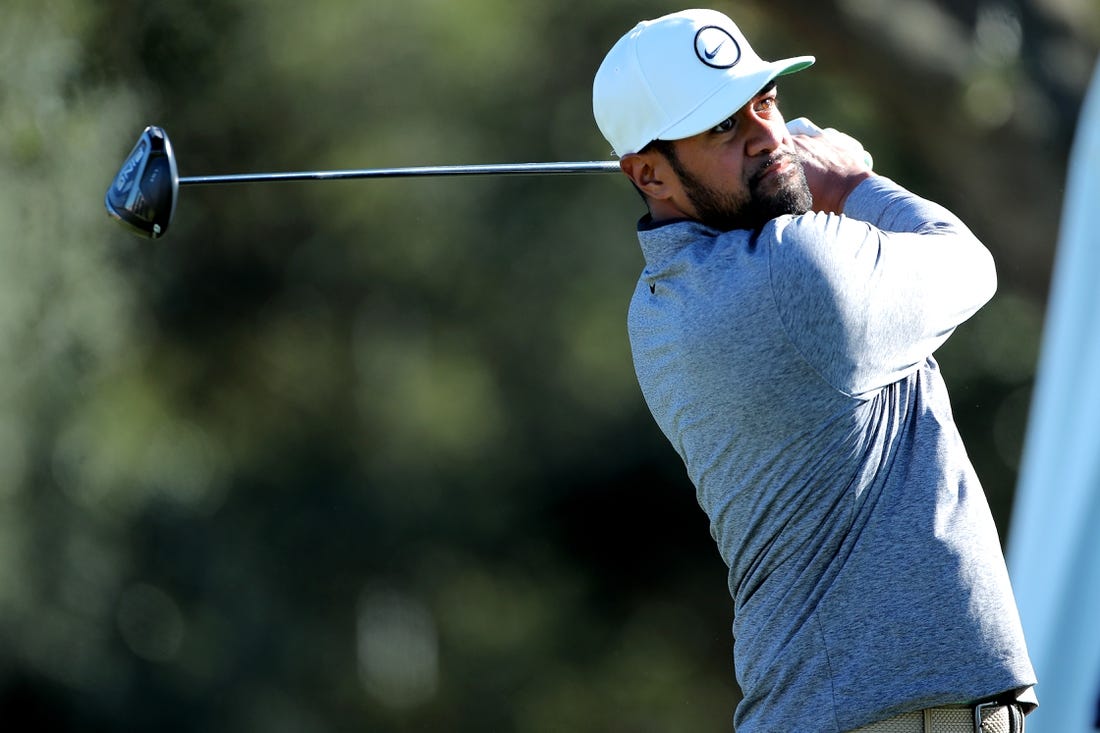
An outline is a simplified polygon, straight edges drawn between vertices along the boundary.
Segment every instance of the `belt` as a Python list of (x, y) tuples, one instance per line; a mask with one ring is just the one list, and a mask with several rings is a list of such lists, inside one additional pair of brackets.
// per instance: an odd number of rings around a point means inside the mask
[(1018, 703), (1005, 704), (994, 702), (985, 702), (972, 707), (937, 707), (906, 713), (859, 728), (850, 733), (1024, 733), (1024, 713)]

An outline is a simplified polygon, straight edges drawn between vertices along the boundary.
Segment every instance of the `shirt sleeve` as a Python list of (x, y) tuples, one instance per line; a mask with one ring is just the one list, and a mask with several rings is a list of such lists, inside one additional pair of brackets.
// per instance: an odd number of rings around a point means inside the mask
[(950, 336), (955, 327), (973, 315), (996, 291), (996, 274), (991, 254), (960, 220), (943, 207), (914, 195), (886, 178), (875, 176), (859, 185), (849, 197), (843, 215), (815, 213), (775, 220), (771, 242), (770, 274), (777, 311), (789, 338), (805, 359), (833, 388), (858, 397), (897, 381), (921, 365)]

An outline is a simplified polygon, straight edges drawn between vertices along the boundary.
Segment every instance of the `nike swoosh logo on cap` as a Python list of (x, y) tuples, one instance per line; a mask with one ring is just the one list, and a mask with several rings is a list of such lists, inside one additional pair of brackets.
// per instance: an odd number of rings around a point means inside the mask
[(722, 27), (711, 25), (700, 29), (696, 34), (694, 41), (694, 47), (695, 53), (700, 62), (713, 68), (720, 69), (730, 68), (739, 62), (741, 55), (740, 46), (730, 31)]

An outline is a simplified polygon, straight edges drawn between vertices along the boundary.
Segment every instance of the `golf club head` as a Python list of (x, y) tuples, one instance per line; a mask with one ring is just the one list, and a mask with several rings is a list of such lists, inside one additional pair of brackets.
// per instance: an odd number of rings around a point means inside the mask
[(155, 126), (147, 126), (106, 192), (105, 205), (110, 215), (136, 233), (149, 238), (157, 238), (165, 234), (173, 216), (178, 192), (179, 180), (175, 157), (168, 137), (164, 130)]

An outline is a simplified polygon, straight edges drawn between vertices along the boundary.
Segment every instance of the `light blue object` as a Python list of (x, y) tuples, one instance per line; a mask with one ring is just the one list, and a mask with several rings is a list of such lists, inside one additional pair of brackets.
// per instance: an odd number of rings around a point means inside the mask
[(1038, 682), (1039, 709), (1028, 719), (1028, 733), (1092, 733), (1100, 705), (1100, 381), (1097, 370), (1100, 359), (1100, 235), (1095, 219), (1100, 199), (1100, 67), (1098, 63), (1079, 121), (1073, 148), (1040, 359), (1009, 538), (1008, 562)]

